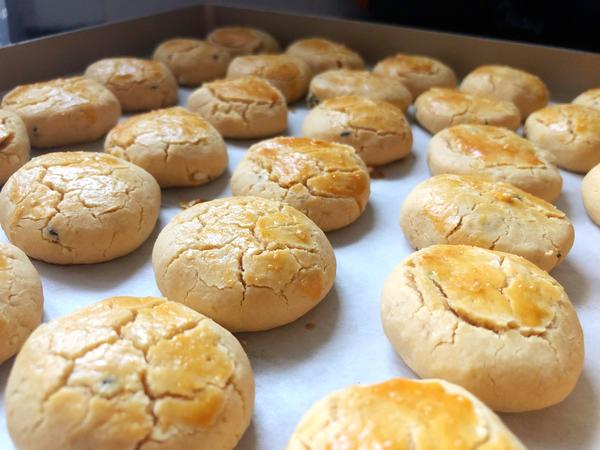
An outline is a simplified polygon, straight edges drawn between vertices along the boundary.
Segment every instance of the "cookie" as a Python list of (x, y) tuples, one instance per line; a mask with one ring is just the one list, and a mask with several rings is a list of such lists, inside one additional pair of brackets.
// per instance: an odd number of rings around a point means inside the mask
[(575, 98), (572, 102), (574, 104), (590, 107), (600, 111), (600, 88), (594, 88), (596, 89), (591, 89), (584, 92)]
[(287, 446), (287, 450), (363, 449), (418, 450), (440, 449), (525, 450), (523, 445), (488, 407), (466, 390), (456, 385), (440, 380), (413, 380), (396, 378), (378, 384), (353, 386), (334, 392), (316, 403), (304, 416), (295, 430)]
[(412, 55), (398, 53), (379, 62), (374, 66), (373, 73), (398, 79), (408, 88), (414, 100), (422, 93), (433, 87), (442, 87), (455, 88), (457, 83), (456, 78), (453, 70), (439, 60), (424, 56)]
[(142, 244), (150, 234), (156, 223), (160, 208), (160, 187), (151, 175), (137, 166), (108, 154), (76, 151), (49, 153), (33, 159), (18, 170), (3, 187), (0, 193), (0, 224), (9, 240), (24, 251), (30, 257), (51, 263), (62, 264), (85, 264), (107, 261), (129, 253)]
[(348, 69), (363, 69), (365, 66), (363, 59), (358, 53), (339, 43), (322, 38), (308, 38), (295, 41), (287, 48), (286, 53), (297, 57), (307, 63), (311, 70), (313, 75), (315, 75), (328, 70), (345, 68)]
[(581, 189), (584, 205), (589, 216), (596, 224), (600, 225), (600, 164), (590, 170), (583, 179)]
[(177, 81), (166, 65), (158, 61), (127, 57), (122, 58), (111, 58), (103, 59), (92, 64), (85, 70), (85, 76), (101, 83), (111, 90), (120, 102), (123, 111), (128, 112), (144, 111), (166, 107), (176, 104), (178, 100), (178, 92)]
[(489, 96), (497, 99), (514, 103), (520, 111), (521, 117), (525, 119), (533, 112), (546, 106), (549, 100), (549, 92), (543, 81), (538, 77), (525, 71), (508, 66), (496, 65), (485, 65), (477, 68), (464, 78), (460, 86), (461, 91), (477, 95)]
[(228, 164), (228, 155), (223, 139), (214, 127), (197, 114), (180, 107), (157, 110), (128, 118), (115, 127), (107, 136), (104, 147), (106, 152), (140, 166), (154, 176), (161, 187), (188, 186), (198, 186), (213, 180), (224, 172)]
[(412, 101), (412, 95), (400, 80), (393, 78), (376, 74), (365, 70), (338, 69), (324, 72), (314, 77), (310, 83), (307, 102), (311, 108), (329, 98), (352, 95), (377, 100), (382, 100), (392, 104), (406, 112)]
[(38, 273), (25, 254), (15, 246), (5, 243), (0, 243), (0, 365), (18, 352), (26, 339), (41, 322), (43, 309), (43, 295), (41, 282)]
[(72, 77), (19, 86), (5, 95), (2, 101), (2, 107), (18, 114), (25, 123), (31, 146), (36, 147), (52, 147), (91, 142), (100, 138), (116, 124), (121, 114), (121, 107), (116, 97), (100, 83), (83, 77)]
[(555, 201), (560, 194), (562, 187), (562, 178), (559, 171), (552, 162), (552, 156), (538, 148), (529, 141), (504, 128), (485, 125), (472, 125), (464, 124), (447, 128), (437, 133), (429, 142), (428, 163), (432, 175), (445, 174), (483, 175), (492, 179), (509, 183), (549, 202)]
[(332, 247), (324, 234), (311, 220), (294, 208), (281, 202), (255, 197), (234, 197), (214, 200), (196, 205), (180, 213), (161, 231), (154, 246), (152, 261), (158, 287), (170, 300), (181, 302), (208, 316), (231, 331), (254, 331), (270, 329), (294, 321), (314, 307), (323, 299), (332, 286), (335, 278), (336, 262)]
[(425, 378), (441, 378), (464, 387), (493, 409), (505, 412), (517, 412), (540, 409), (561, 402), (572, 391), (582, 371), (584, 355), (583, 334), (576, 312), (562, 286), (544, 271), (522, 258), (511, 254), (462, 245), (435, 245), (412, 254), (393, 270), (386, 280), (381, 297), (381, 316), (385, 333), (396, 351), (416, 374)]
[(87, 307), (39, 327), (25, 343), (15, 362), (6, 388), (6, 412), (8, 429), (17, 448), (24, 450), (144, 449), (233, 450), (250, 422), (254, 400), (254, 382), (251, 366), (243, 349), (234, 336), (208, 318), (180, 304), (159, 298), (113, 297)]
[(409, 124), (401, 110), (393, 105), (383, 101), (353, 96), (345, 96), (325, 100), (307, 114), (302, 125), (302, 132), (304, 136), (311, 138), (325, 140), (351, 145), (368, 166), (376, 166), (381, 165), (404, 158), (411, 152), (412, 144), (412, 132)]
[(527, 138), (539, 147), (553, 154), (557, 165), (571, 171), (585, 173), (600, 162), (600, 111), (586, 106), (569, 104), (562, 104), (548, 107), (535, 112), (528, 117), (524, 129)]
[(341, 144), (296, 137), (279, 137), (256, 144), (249, 148), (242, 160), (236, 168), (231, 180), (232, 191), (234, 195), (251, 195), (285, 202), (305, 214), (324, 231), (335, 230), (346, 226), (355, 221), (365, 209), (370, 193), (368, 169), (352, 147)]
[(509, 184), (478, 176), (456, 175), (437, 175), (417, 185), (406, 198), (401, 210), (400, 223), (406, 237), (412, 246), (417, 249), (436, 244), (463, 244), (512, 253), (526, 258), (543, 269), (549, 271), (564, 260), (574, 242), (574, 229), (566, 215), (549, 203)]
[(161, 62), (166, 65), (175, 77), (179, 85), (188, 86), (197, 86), (207, 81), (211, 81), (224, 76), (231, 58), (228, 52), (221, 48), (202, 40), (178, 38), (165, 41), (158, 46), (154, 52), (153, 59)]
[(279, 89), (289, 103), (294, 102), (304, 97), (306, 94), (311, 77), (311, 70), (305, 62), (298, 58), (288, 54), (279, 54), (277, 55), (257, 55), (239, 56), (234, 59), (229, 66), (227, 72), (227, 77), (232, 78), (251, 75), (257, 76), (266, 80)]
[(0, 109), (0, 185), (3, 185), (14, 172), (29, 160), (30, 154), (30, 145), (26, 127), (22, 119), (15, 113), (6, 109)]
[(261, 30), (247, 27), (222, 27), (214, 30), (206, 36), (207, 41), (212, 44), (226, 51), (233, 57), (241, 55), (271, 53), (275, 53), (280, 50), (280, 46), (276, 39), (271, 35)]
[(497, 126), (515, 130), (520, 127), (521, 117), (519, 111), (513, 103), (495, 99), (491, 97), (485, 97), (466, 93), (452, 89), (442, 88), (432, 88), (419, 96), (415, 102), (415, 116), (419, 124), (429, 132), (434, 134), (447, 127), (460, 124), (479, 124)]
[(188, 97), (188, 108), (204, 117), (210, 123), (226, 138), (256, 138), (265, 137), (284, 132), (287, 127), (287, 108), (286, 101), (281, 92), (264, 79), (253, 76), (245, 76), (206, 83)]

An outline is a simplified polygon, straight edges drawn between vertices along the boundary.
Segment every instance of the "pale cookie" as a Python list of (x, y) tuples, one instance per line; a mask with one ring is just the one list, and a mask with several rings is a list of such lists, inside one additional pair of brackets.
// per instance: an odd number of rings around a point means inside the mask
[(115, 127), (107, 136), (104, 147), (106, 152), (140, 166), (154, 176), (161, 187), (186, 186), (195, 186), (204, 184), (214, 179), (223, 173), (227, 167), (228, 159), (225, 143), (217, 130), (199, 115), (180, 107), (175, 107), (154, 111), (128, 118)]
[(83, 77), (73, 77), (19, 86), (5, 95), (2, 101), (2, 107), (11, 110), (20, 116), (26, 126), (31, 146), (36, 147), (51, 147), (96, 141), (116, 124), (121, 114), (121, 107), (116, 97), (100, 83)]
[(594, 88), (596, 89), (591, 89), (584, 92), (574, 99), (571, 103), (593, 108), (600, 111), (600, 88)]
[(41, 282), (38, 273), (25, 254), (15, 246), (5, 243), (0, 243), (0, 365), (18, 352), (26, 339), (41, 322), (43, 309), (43, 295)]
[(442, 87), (455, 88), (457, 83), (456, 77), (452, 69), (440, 61), (435, 59), (423, 56), (403, 54), (400, 53), (389, 57), (377, 63), (373, 70), (374, 73), (398, 79), (408, 88), (414, 100), (422, 93), (433, 87)]
[(188, 108), (202, 116), (216, 128), (225, 138), (260, 138), (284, 132), (287, 127), (287, 103), (281, 92), (264, 79), (252, 75), (238, 78), (219, 80), (205, 84), (191, 94), (188, 98)]
[(522, 258), (511, 254), (462, 245), (435, 245), (412, 254), (393, 270), (386, 280), (381, 296), (381, 316), (385, 333), (396, 351), (413, 371), (422, 378), (441, 378), (462, 386), (495, 410), (506, 412), (517, 412), (540, 409), (559, 403), (572, 391), (582, 371), (584, 356), (583, 334), (576, 312), (562, 286), (544, 271)]
[(26, 126), (21, 118), (15, 113), (7, 109), (0, 109), (0, 185), (3, 185), (14, 172), (29, 160), (30, 154), (30, 145)]
[(226, 51), (233, 57), (241, 55), (271, 53), (276, 53), (280, 51), (280, 45), (274, 37), (264, 31), (247, 27), (223, 27), (216, 29), (209, 33), (206, 39), (210, 43), (219, 47)]
[(518, 108), (511, 102), (465, 93), (454, 89), (440, 88), (432, 88), (419, 96), (415, 102), (415, 116), (419, 124), (429, 132), (434, 134), (447, 127), (460, 124), (477, 124), (497, 126), (515, 130), (519, 128), (521, 122), (521, 118)]
[(285, 203), (256, 197), (234, 197), (215, 200), (196, 205), (178, 214), (160, 233), (154, 246), (152, 261), (159, 290), (171, 300), (181, 302), (210, 317), (231, 331), (254, 331), (270, 329), (296, 320), (318, 304), (332, 287), (335, 278), (336, 262), (332, 247), (323, 232), (303, 214)]
[(302, 134), (310, 138), (325, 140), (351, 145), (368, 166), (376, 166), (386, 164), (403, 158), (410, 154), (412, 147), (412, 133), (410, 125), (401, 110), (388, 102), (353, 96), (332, 98), (324, 101), (308, 113), (304, 120), (302, 127)]
[(30, 257), (51, 263), (62, 264), (83, 264), (107, 261), (129, 253), (141, 245), (151, 233), (156, 223), (160, 208), (160, 187), (151, 175), (139, 167), (114, 156), (101, 153), (73, 151), (67, 152), (48, 153), (33, 159), (17, 171), (5, 185), (0, 193), (0, 223), (9, 240), (20, 248)]
[(176, 79), (166, 65), (159, 61), (148, 60), (128, 57), (112, 58), (103, 59), (92, 64), (85, 71), (86, 77), (94, 79), (101, 83), (111, 90), (120, 102), (123, 111), (127, 112), (144, 111), (166, 107), (176, 104), (178, 100), (178, 88)]
[(196, 86), (208, 81), (223, 77), (225, 74), (230, 61), (230, 57), (229, 53), (221, 48), (202, 40), (179, 38), (168, 40), (160, 44), (154, 52), (153, 59), (161, 62), (167, 66), (171, 71), (180, 85), (189, 86)]
[(250, 75), (255, 75), (268, 81), (275, 87), (279, 89), (289, 103), (295, 102), (305, 96), (312, 76), (311, 71), (307, 64), (300, 59), (288, 54), (279, 54), (277, 55), (255, 55), (241, 56), (237, 57), (232, 61), (227, 70), (227, 77), (232, 78)]
[(436, 244), (463, 244), (512, 253), (526, 258), (543, 269), (549, 271), (562, 262), (571, 248), (574, 240), (574, 229), (565, 214), (549, 203), (509, 184), (500, 182), (484, 177), (461, 175), (437, 175), (417, 185), (406, 198), (401, 210), (400, 223), (406, 237), (412, 246), (417, 249)]
[(465, 124), (444, 129), (435, 135), (429, 142), (428, 163), (432, 175), (444, 174), (483, 175), (497, 181), (507, 182), (529, 193), (537, 196), (549, 202), (555, 201), (560, 194), (562, 187), (562, 178), (559, 171), (552, 162), (552, 156), (510, 130), (504, 128), (484, 125), (469, 125)]
[(477, 68), (468, 74), (463, 80), (460, 86), (461, 91), (477, 95), (489, 96), (497, 99), (514, 103), (519, 110), (523, 120), (533, 112), (546, 106), (549, 100), (549, 92), (543, 81), (538, 77), (525, 71), (508, 66), (494, 65), (485, 65)]
[(293, 434), (286, 448), (290, 450), (371, 449), (407, 450), (458, 449), (497, 450), (526, 450), (523, 445), (491, 410), (464, 388), (441, 380), (413, 380), (396, 378), (378, 384), (349, 387), (332, 393), (316, 403), (303, 417)]
[(66, 450), (115, 449), (173, 450), (180, 449), (209, 450), (233, 450), (250, 422), (254, 401), (254, 382), (252, 370), (246, 354), (234, 336), (208, 318), (180, 304), (159, 298), (113, 297), (87, 307), (39, 327), (26, 342), (18, 356), (9, 378), (6, 393), (6, 410), (8, 430), (19, 450)]
[(346, 68), (347, 69), (363, 69), (365, 65), (361, 56), (356, 52), (341, 44), (322, 38), (308, 38), (295, 41), (287, 48), (286, 53), (297, 57), (307, 63), (314, 75), (318, 74), (327, 70)]
[(314, 77), (310, 83), (307, 99), (308, 106), (312, 107), (329, 98), (352, 95), (377, 100), (382, 100), (392, 104), (406, 112), (412, 101), (412, 95), (402, 82), (395, 78), (380, 75), (364, 70), (337, 69), (324, 72)]
[(328, 231), (342, 228), (355, 221), (365, 209), (370, 193), (369, 174), (366, 166), (351, 146), (297, 137), (280, 137), (261, 142), (250, 147), (236, 169), (231, 180), (232, 191), (234, 195), (251, 195), (283, 201), (305, 214), (323, 230)]
[(590, 170), (583, 179), (581, 189), (584, 205), (589, 216), (596, 224), (600, 225), (600, 164)]
[(600, 162), (600, 111), (586, 106), (569, 104), (562, 104), (548, 107), (535, 112), (525, 122), (525, 134), (535, 145), (553, 154), (558, 166), (571, 171), (583, 173), (588, 171)]

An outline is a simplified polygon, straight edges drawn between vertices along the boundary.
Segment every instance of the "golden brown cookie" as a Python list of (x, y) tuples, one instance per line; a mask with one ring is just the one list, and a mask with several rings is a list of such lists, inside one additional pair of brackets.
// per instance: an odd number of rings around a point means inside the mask
[(315, 75), (327, 70), (347, 68), (346, 69), (364, 69), (364, 62), (362, 58), (358, 53), (339, 43), (322, 38), (315, 38), (296, 40), (287, 48), (286, 53), (297, 57), (307, 63), (314, 75)]
[(594, 88), (596, 89), (591, 89), (584, 92), (575, 98), (571, 103), (593, 108), (600, 111), (600, 88)]
[(222, 27), (214, 30), (208, 34), (206, 38), (208, 42), (221, 48), (226, 51), (233, 57), (241, 55), (271, 53), (275, 53), (280, 50), (280, 46), (276, 39), (271, 35), (261, 30), (247, 27)]
[(590, 170), (583, 179), (581, 187), (581, 191), (584, 205), (589, 216), (596, 224), (600, 225), (600, 164)]
[(30, 145), (26, 127), (22, 119), (15, 113), (6, 109), (0, 109), (0, 185), (3, 185), (14, 172), (29, 160), (30, 152)]

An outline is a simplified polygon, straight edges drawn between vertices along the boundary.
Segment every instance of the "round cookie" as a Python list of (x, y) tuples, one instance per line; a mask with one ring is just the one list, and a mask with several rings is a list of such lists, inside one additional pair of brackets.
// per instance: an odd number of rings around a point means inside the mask
[(412, 95), (400, 80), (393, 78), (376, 74), (365, 70), (338, 69), (324, 72), (314, 77), (310, 83), (307, 101), (310, 107), (314, 107), (322, 101), (330, 98), (351, 95), (368, 98), (374, 100), (382, 100), (392, 104), (406, 112), (412, 101)]
[(214, 127), (197, 114), (180, 107), (174, 107), (154, 111), (128, 118), (111, 130), (107, 136), (104, 147), (106, 152), (140, 166), (154, 176), (161, 187), (186, 186), (196, 186), (204, 184), (214, 179), (223, 173), (227, 167), (228, 161), (227, 151), (223, 139)]
[(574, 104), (590, 107), (600, 111), (600, 88), (594, 88), (596, 89), (591, 89), (584, 92), (575, 98), (572, 102)]
[(30, 156), (30, 145), (26, 127), (22, 119), (15, 113), (6, 109), (0, 109), (0, 185), (3, 185), (12, 174), (19, 168), (26, 163)]
[(543, 269), (549, 271), (562, 262), (571, 248), (574, 240), (574, 229), (565, 214), (549, 203), (509, 184), (500, 182), (484, 177), (461, 175), (437, 175), (417, 185), (406, 198), (401, 210), (400, 223), (406, 237), (413, 247), (418, 249), (437, 244), (463, 244), (512, 253), (526, 258)]
[(33, 159), (18, 170), (7, 182), (0, 193), (0, 223), (9, 240), (20, 248), (30, 257), (51, 263), (62, 264), (85, 264), (107, 261), (129, 253), (142, 244), (151, 233), (156, 223), (160, 208), (160, 187), (151, 175), (139, 167), (114, 156), (102, 153), (73, 151), (49, 153)]
[(166, 65), (173, 74), (180, 85), (189, 86), (196, 86), (208, 81), (223, 77), (225, 74), (230, 61), (230, 57), (229, 53), (221, 48), (202, 40), (178, 38), (165, 41), (156, 48), (153, 55), (153, 59), (161, 62)]
[(365, 66), (363, 59), (358, 53), (341, 44), (322, 38), (308, 38), (295, 41), (287, 48), (286, 53), (297, 57), (307, 63), (311, 70), (313, 75), (315, 75), (328, 70), (345, 68), (348, 69), (363, 69)]
[(238, 56), (232, 61), (227, 70), (227, 78), (233, 78), (242, 76), (253, 75), (262, 78), (268, 81), (275, 87), (279, 89), (289, 103), (295, 102), (305, 96), (311, 77), (311, 71), (307, 64), (299, 58), (286, 54), (279, 54), (277, 55), (258, 55)]
[(111, 92), (98, 82), (82, 77), (72, 77), (19, 86), (5, 95), (2, 101), (2, 107), (11, 110), (20, 116), (26, 126), (30, 142), (33, 147), (51, 147), (96, 141), (116, 124), (121, 114), (121, 108), (118, 100)]
[(8, 430), (17, 448), (24, 450), (148, 449), (233, 450), (250, 422), (254, 401), (254, 381), (251, 367), (243, 348), (233, 335), (206, 317), (180, 304), (159, 298), (113, 297), (87, 307), (39, 327), (25, 343), (15, 362), (6, 388), (6, 409)]
[(306, 215), (324, 231), (335, 230), (346, 226), (355, 221), (365, 209), (370, 194), (369, 175), (367, 168), (351, 146), (297, 137), (279, 137), (256, 144), (249, 148), (242, 160), (236, 168), (231, 180), (232, 191), (234, 195), (252, 195), (286, 202)]
[(440, 61), (429, 57), (404, 54), (399, 53), (393, 56), (386, 58), (375, 65), (373, 73), (398, 79), (408, 88), (412, 95), (414, 100), (422, 93), (433, 87), (442, 87), (455, 88), (457, 83), (456, 77), (452, 69)]
[(600, 162), (600, 111), (586, 106), (570, 104), (562, 104), (548, 107), (537, 111), (529, 116), (525, 123), (524, 131), (528, 139), (541, 148), (553, 154), (557, 165), (571, 171), (583, 173), (588, 171)]
[(518, 412), (539, 409), (553, 405), (567, 397), (574, 387), (583, 369), (584, 349), (583, 334), (576, 312), (562, 286), (544, 271), (522, 258), (511, 254), (462, 245), (435, 245), (412, 254), (393, 270), (386, 280), (381, 297), (381, 316), (385, 332), (396, 351), (413, 371), (421, 377), (442, 378), (464, 387), (493, 409), (505, 412)]
[(287, 450), (363, 449), (418, 450), (445, 449), (514, 450), (526, 450), (523, 445), (491, 410), (473, 395), (459, 386), (440, 380), (413, 380), (396, 378), (378, 384), (353, 386), (334, 392), (318, 402), (305, 414), (293, 434), (287, 446)]
[(562, 178), (559, 171), (551, 161), (551, 156), (517, 134), (504, 128), (485, 125), (472, 125), (464, 124), (447, 128), (439, 132), (430, 140), (428, 150), (428, 163), (431, 173), (435, 175), (447, 173), (465, 175), (483, 175), (496, 181), (501, 181), (509, 183), (549, 202), (555, 201), (560, 194), (562, 187)]
[(489, 96), (497, 99), (514, 103), (519, 110), (522, 118), (526, 118), (533, 112), (546, 106), (549, 100), (549, 92), (543, 81), (538, 77), (525, 71), (508, 66), (494, 65), (485, 65), (477, 68), (464, 78), (460, 86), (461, 91), (477, 95)]
[(440, 88), (432, 88), (419, 96), (415, 102), (415, 116), (419, 124), (429, 132), (434, 134), (447, 127), (460, 124), (477, 124), (497, 126), (515, 130), (519, 128), (521, 122), (521, 118), (518, 108), (511, 102), (461, 92), (454, 89)]
[(212, 44), (225, 50), (233, 57), (241, 55), (271, 53), (275, 53), (280, 51), (280, 45), (274, 37), (264, 31), (247, 27), (222, 27), (214, 30), (206, 36), (207, 41)]
[(112, 58), (103, 59), (92, 64), (85, 70), (85, 76), (96, 80), (110, 89), (120, 102), (123, 111), (128, 112), (144, 111), (166, 107), (176, 104), (178, 99), (178, 88), (176, 79), (166, 65), (159, 61), (148, 60), (128, 57)]
[(401, 109), (384, 101), (352, 96), (327, 99), (309, 112), (305, 118), (302, 127), (303, 135), (311, 138), (331, 141), (353, 146), (358, 154), (368, 166), (373, 166), (381, 165), (404, 158), (411, 152), (412, 144), (412, 130)]
[(202, 116), (216, 128), (226, 138), (260, 138), (283, 132), (287, 129), (287, 108), (286, 101), (281, 92), (264, 79), (253, 76), (245, 76), (206, 83), (188, 97), (188, 108)]
[(16, 354), (32, 331), (41, 323), (43, 310), (43, 295), (41, 281), (38, 273), (25, 254), (15, 246), (5, 243), (0, 243), (0, 364)]
[(589, 216), (596, 224), (600, 225), (600, 164), (590, 170), (583, 179), (581, 189), (584, 205)]
[(285, 203), (256, 197), (234, 197), (214, 200), (196, 205), (180, 213), (161, 231), (154, 246), (152, 261), (158, 287), (170, 300), (181, 302), (210, 317), (231, 331), (256, 331), (269, 329), (292, 322), (317, 305), (329, 291), (335, 279), (336, 261), (331, 245), (322, 231), (306, 216)]

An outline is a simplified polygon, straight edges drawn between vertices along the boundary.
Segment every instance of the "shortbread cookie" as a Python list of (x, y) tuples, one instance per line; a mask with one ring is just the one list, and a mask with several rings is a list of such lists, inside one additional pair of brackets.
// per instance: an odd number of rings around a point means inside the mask
[(18, 356), (9, 378), (6, 393), (6, 412), (8, 428), (16, 447), (23, 450), (157, 449), (233, 450), (250, 422), (254, 400), (254, 381), (250, 363), (242, 347), (233, 335), (206, 317), (180, 304), (159, 298), (113, 297), (82, 309), (39, 327), (26, 342)]
[(318, 304), (332, 287), (335, 278), (336, 262), (332, 247), (323, 232), (307, 217), (294, 208), (281, 202), (255, 197), (234, 197), (215, 200), (196, 205), (178, 214), (159, 234), (154, 247), (152, 260), (158, 287), (170, 300), (181, 302), (210, 317), (231, 331), (251, 331), (264, 330), (286, 324), (300, 317)]
[(276, 55), (252, 55), (236, 57), (229, 66), (227, 72), (227, 77), (232, 78), (250, 75), (255, 75), (268, 81), (281, 92), (289, 103), (294, 102), (305, 96), (312, 76), (311, 71), (307, 64), (302, 60), (294, 56), (287, 54), (280, 54)]
[(581, 189), (584, 205), (590, 218), (597, 224), (600, 225), (600, 164), (590, 170), (583, 179)]
[(440, 131), (429, 141), (428, 160), (429, 167), (433, 175), (444, 174), (484, 175), (494, 180), (506, 182), (550, 202), (556, 201), (562, 189), (562, 178), (559, 171), (552, 162), (552, 156), (510, 130), (504, 128), (485, 125), (457, 125)]
[(38, 273), (25, 254), (15, 246), (5, 243), (0, 243), (0, 365), (17, 353), (28, 336), (41, 323), (43, 308), (43, 295), (41, 282)]
[(397, 378), (374, 385), (353, 386), (334, 392), (318, 402), (305, 414), (288, 443), (287, 450), (372, 449), (409, 450), (454, 449), (503, 450), (526, 450), (523, 445), (491, 410), (466, 390), (456, 385), (440, 380), (426, 380), (420, 381)]
[(271, 53), (275, 53), (280, 50), (280, 46), (276, 39), (271, 35), (261, 30), (247, 27), (224, 27), (216, 29), (209, 33), (206, 39), (210, 43), (219, 47), (226, 51), (233, 57), (241, 55)]
[(586, 106), (569, 104), (564, 104), (547, 107), (530, 115), (525, 124), (525, 135), (537, 146), (553, 154), (558, 166), (574, 172), (585, 173), (600, 162), (600, 111)]
[(31, 147), (53, 147), (94, 141), (98, 139), (116, 124), (121, 114), (121, 108), (117, 99), (111, 92), (98, 82), (82, 77), (73, 77), (19, 86), (5, 95), (2, 101), (2, 107), (11, 110), (19, 115), (26, 125)]
[(188, 108), (202, 116), (216, 128), (225, 138), (257, 138), (270, 136), (284, 131), (287, 127), (287, 108), (286, 101), (281, 92), (264, 79), (253, 76), (247, 76), (238, 78), (219, 80), (205, 84), (188, 97)]
[(460, 86), (461, 91), (477, 95), (489, 96), (497, 99), (514, 103), (518, 108), (523, 119), (527, 118), (531, 113), (546, 106), (549, 100), (549, 92), (543, 81), (538, 77), (525, 71), (508, 66), (494, 65), (485, 65), (477, 68), (464, 78)]
[(434, 134), (447, 127), (460, 124), (482, 124), (503, 127), (514, 131), (520, 126), (521, 118), (518, 108), (511, 102), (465, 93), (454, 89), (440, 88), (432, 88), (418, 97), (415, 102), (415, 116), (420, 125), (431, 133)]
[(155, 111), (131, 117), (120, 123), (107, 136), (104, 147), (106, 152), (131, 162), (143, 168), (156, 178), (161, 187), (186, 186), (195, 186), (204, 184), (221, 175), (227, 167), (228, 161), (227, 151), (223, 139), (213, 126), (197, 114), (180, 107), (174, 107)]
[(328, 231), (341, 228), (355, 221), (365, 209), (370, 193), (368, 169), (352, 147), (341, 144), (296, 137), (279, 137), (252, 145), (236, 168), (231, 180), (232, 191), (234, 195), (251, 195), (283, 201), (305, 214), (323, 230)]
[(373, 70), (374, 73), (399, 79), (410, 91), (414, 100), (422, 93), (433, 87), (442, 87), (455, 88), (457, 83), (456, 77), (452, 69), (440, 61), (429, 57), (423, 56), (403, 54), (398, 54), (387, 58), (377, 63)]
[(436, 244), (463, 244), (512, 253), (526, 258), (548, 272), (564, 259), (571, 248), (574, 240), (574, 229), (566, 215), (549, 203), (509, 184), (482, 177), (462, 175), (437, 175), (419, 184), (406, 198), (401, 210), (400, 223), (407, 239), (416, 250)]
[(414, 253), (397, 266), (387, 278), (382, 292), (381, 313), (384, 331), (397, 352), (414, 372), (424, 378), (442, 378), (466, 388), (493, 409), (505, 412), (518, 412), (544, 408), (562, 401), (573, 389), (583, 369), (584, 349), (583, 334), (576, 312), (562, 286), (544, 271), (522, 258), (511, 254), (462, 245), (435, 245)]
[(168, 40), (160, 44), (156, 49), (153, 55), (153, 59), (161, 62), (167, 66), (171, 71), (180, 85), (189, 86), (196, 86), (208, 81), (223, 77), (225, 74), (231, 58), (228, 52), (221, 48), (202, 40), (177, 38)]
[(324, 101), (308, 113), (303, 122), (302, 131), (303, 135), (311, 138), (332, 141), (353, 146), (358, 154), (368, 166), (382, 165), (406, 157), (412, 150), (412, 132), (409, 124), (401, 110), (393, 105), (387, 102), (354, 96), (332, 98)]
[(149, 173), (137, 166), (114, 156), (101, 153), (73, 151), (67, 152), (48, 153), (33, 159), (18, 170), (5, 185), (0, 193), (0, 223), (9, 240), (20, 248), (30, 257), (57, 264), (83, 264), (107, 261), (129, 253), (142, 244), (154, 228), (160, 209), (160, 187)]
[(327, 70), (346, 68), (347, 69), (363, 69), (365, 65), (361, 56), (356, 52), (341, 44), (322, 38), (308, 38), (295, 41), (287, 48), (286, 52), (299, 58), (306, 62), (314, 75), (315, 75)]
[(177, 81), (166, 65), (158, 61), (127, 57), (121, 58), (109, 58), (98, 61), (90, 65), (85, 72), (86, 77), (94, 79), (106, 86), (118, 99), (123, 110), (127, 112), (142, 111), (161, 108), (176, 104), (178, 99)]
[(584, 92), (574, 99), (571, 103), (593, 108), (600, 111), (600, 88), (594, 88), (596, 89), (591, 89)]
[(30, 145), (26, 127), (22, 119), (15, 113), (6, 109), (0, 109), (0, 185), (3, 185), (14, 172), (29, 160), (30, 152)]
[(377, 100), (386, 101), (406, 112), (412, 101), (412, 95), (400, 80), (391, 77), (380, 75), (364, 70), (337, 69), (324, 72), (314, 77), (310, 83), (307, 102), (311, 108), (329, 98), (352, 95)]

